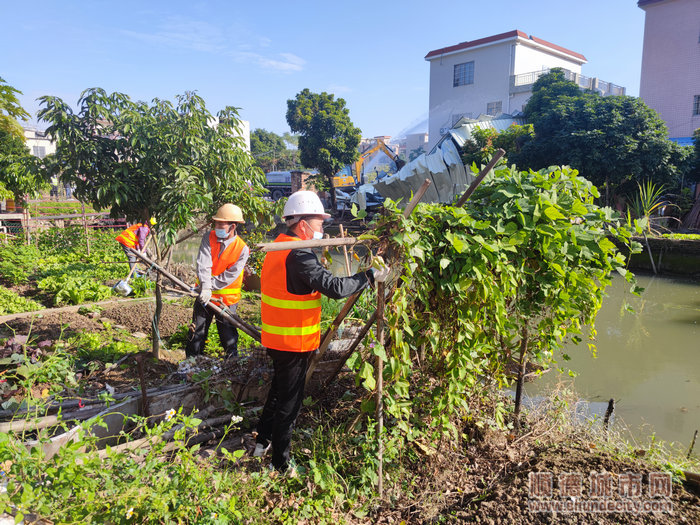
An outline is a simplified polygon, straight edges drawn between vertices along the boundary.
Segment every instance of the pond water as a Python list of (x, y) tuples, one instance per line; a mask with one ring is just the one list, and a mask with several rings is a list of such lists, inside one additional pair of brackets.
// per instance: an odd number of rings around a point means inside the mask
[[(696, 429), (700, 429), (700, 282), (695, 281), (640, 275), (637, 280), (645, 290), (639, 298), (629, 293), (629, 285), (622, 277), (614, 280), (596, 320), (597, 336), (597, 357), (592, 357), (584, 342), (565, 348), (572, 360), (560, 363), (561, 371), (553, 370), (525, 387), (527, 394), (532, 396), (551, 388), (559, 381), (569, 380), (568, 370), (573, 370), (579, 374), (572, 382), (576, 392), (597, 407), (594, 412), (604, 411), (610, 397), (616, 400), (615, 415), (622, 419), (634, 438), (645, 440), (654, 432), (659, 439), (678, 442), (688, 447)], [(634, 307), (635, 313), (625, 312), (625, 302)]]

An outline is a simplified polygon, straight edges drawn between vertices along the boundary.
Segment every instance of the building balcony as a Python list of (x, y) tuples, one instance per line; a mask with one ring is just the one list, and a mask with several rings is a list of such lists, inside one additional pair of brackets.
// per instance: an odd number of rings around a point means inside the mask
[[(574, 82), (581, 88), (598, 92), (603, 96), (614, 96), (626, 94), (626, 88), (594, 77), (588, 77), (562, 68), (566, 79)], [(532, 91), (532, 87), (539, 77), (549, 72), (549, 70), (541, 70), (510, 76), (510, 94), (528, 92)]]

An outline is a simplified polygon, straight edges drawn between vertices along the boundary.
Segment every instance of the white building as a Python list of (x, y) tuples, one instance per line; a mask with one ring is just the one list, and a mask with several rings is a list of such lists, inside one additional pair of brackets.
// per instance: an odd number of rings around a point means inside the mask
[(28, 147), (31, 154), (42, 159), (47, 155), (55, 153), (56, 149), (55, 143), (54, 143), (46, 136), (45, 132), (31, 128), (24, 128), (24, 134), (26, 146)]
[(598, 90), (603, 94), (624, 94), (624, 88), (581, 75), (581, 66), (587, 62), (583, 55), (517, 30), (430, 51), (424, 59), (430, 62), (429, 127), (429, 144), (431, 148), (461, 117), (476, 118), (481, 114), (496, 115), (501, 113), (518, 114), (531, 96), (532, 87), (537, 78), (552, 68), (557, 67), (567, 70), (567, 77), (585, 88)]
[(694, 130), (700, 128), (700, 0), (638, 0), (638, 6), (645, 11), (645, 24), (640, 89), (640, 96), (648, 106), (656, 110), (669, 127), (669, 137), (682, 143), (691, 143)]

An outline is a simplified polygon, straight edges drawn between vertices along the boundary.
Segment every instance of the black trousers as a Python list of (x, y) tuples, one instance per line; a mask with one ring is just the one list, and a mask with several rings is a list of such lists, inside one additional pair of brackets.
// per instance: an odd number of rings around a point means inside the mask
[(271, 349), (266, 349), (273, 362), (274, 372), (271, 387), (257, 429), (258, 435), (256, 441), (265, 445), (272, 442), (272, 465), (279, 470), (286, 469), (290, 460), (291, 438), (295, 422), (303, 400), (306, 375), (309, 359), (313, 352), (290, 352)]
[[(187, 357), (203, 354), (210, 326), (214, 313), (205, 306), (197, 299), (194, 305), (192, 323), (188, 335), (188, 340), (185, 351)], [(239, 335), (237, 329), (231, 325), (216, 317), (216, 324), (221, 344), (227, 356), (235, 356), (239, 354), (237, 348)], [(228, 307), (231, 312), (235, 314), (237, 303)]]

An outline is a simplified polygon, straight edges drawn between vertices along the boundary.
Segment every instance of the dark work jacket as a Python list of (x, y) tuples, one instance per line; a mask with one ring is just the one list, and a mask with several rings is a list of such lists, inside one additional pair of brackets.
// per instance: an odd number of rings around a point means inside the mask
[(329, 271), (323, 267), (315, 254), (309, 249), (293, 249), (286, 259), (287, 289), (290, 294), (305, 295), (317, 291), (333, 299), (340, 299), (351, 295), (363, 289), (374, 282), (372, 270), (358, 273), (349, 277), (336, 277)]

